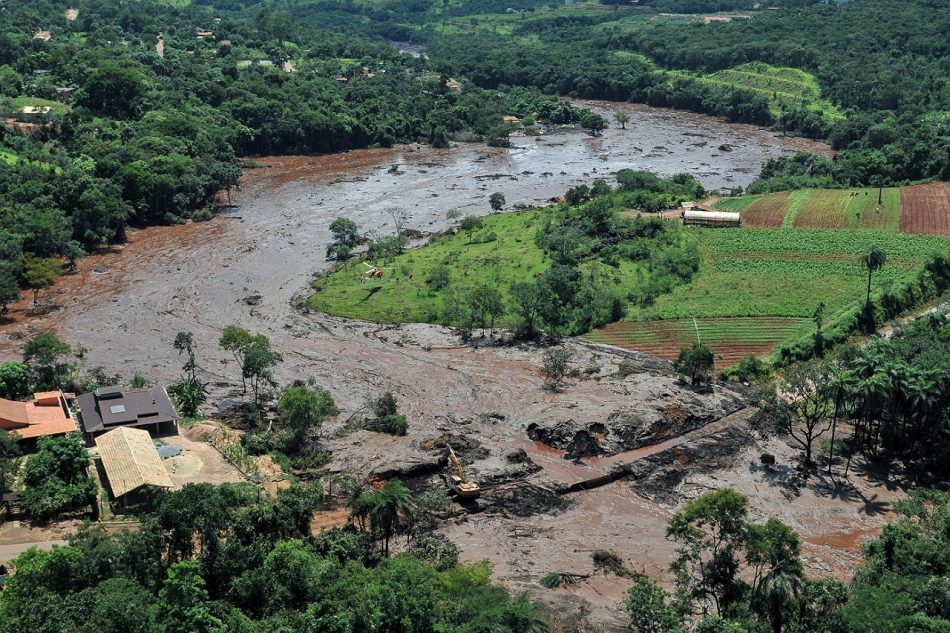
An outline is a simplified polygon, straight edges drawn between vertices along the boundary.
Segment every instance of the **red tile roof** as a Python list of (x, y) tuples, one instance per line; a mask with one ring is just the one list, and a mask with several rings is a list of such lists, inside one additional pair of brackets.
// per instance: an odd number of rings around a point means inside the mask
[(31, 402), (22, 402), (0, 399), (0, 429), (6, 430), (17, 433), (21, 438), (27, 439), (36, 437), (62, 434), (77, 430), (76, 422), (70, 417), (61, 392), (34, 393), (35, 400)]

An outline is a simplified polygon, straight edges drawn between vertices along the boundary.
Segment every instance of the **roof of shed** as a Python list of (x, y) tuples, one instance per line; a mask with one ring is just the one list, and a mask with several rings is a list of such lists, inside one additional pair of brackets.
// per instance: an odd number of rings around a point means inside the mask
[(126, 427), (121, 427), (97, 437), (96, 441), (104, 469), (114, 496), (119, 497), (147, 485), (164, 488), (174, 487), (170, 477), (157, 451), (148, 432), (144, 430)]

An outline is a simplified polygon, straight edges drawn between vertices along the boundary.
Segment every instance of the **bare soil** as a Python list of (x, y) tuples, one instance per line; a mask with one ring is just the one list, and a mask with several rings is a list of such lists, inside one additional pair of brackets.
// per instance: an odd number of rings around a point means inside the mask
[[(623, 624), (621, 600), (628, 582), (598, 575), (569, 590), (545, 591), (537, 582), (548, 570), (591, 571), (591, 549), (615, 549), (631, 567), (663, 581), (673, 546), (664, 538), (665, 522), (679, 504), (711, 487), (734, 486), (750, 495), (754, 517), (777, 514), (798, 528), (808, 542), (809, 567), (845, 576), (854, 562), (856, 543), (881, 525), (900, 486), (875, 488), (872, 481), (854, 477), (855, 492), (840, 493), (809, 483), (789, 500), (788, 483), (755, 468), (758, 452), (767, 449), (789, 465), (794, 451), (750, 437), (740, 395), (724, 384), (705, 394), (680, 384), (662, 359), (579, 341), (568, 341), (580, 373), (560, 394), (543, 389), (538, 371), (544, 350), (534, 346), (463, 346), (444, 328), (426, 325), (389, 326), (305, 313), (300, 306), (312, 275), (324, 269), (329, 222), (343, 214), (377, 235), (393, 230), (388, 209), (398, 206), (411, 214), (409, 227), (426, 233), (447, 228), (446, 211), (488, 214), (487, 195), (502, 190), (510, 204), (539, 204), (575, 185), (629, 167), (668, 173), (697, 170), (707, 187), (747, 185), (765, 160), (800, 148), (802, 141), (772, 137), (768, 132), (697, 116), (630, 106), (592, 104), (606, 112), (624, 107), (636, 114), (627, 131), (612, 129), (597, 139), (574, 133), (516, 140), (508, 150), (466, 145), (445, 151), (416, 147), (358, 151), (332, 156), (257, 159), (262, 168), (246, 170), (235, 206), (211, 222), (133, 232), (127, 246), (81, 260), (79, 273), (65, 277), (55, 286), (57, 308), (33, 315), (24, 301), (14, 306), (11, 322), (0, 327), (0, 358), (16, 357), (25, 338), (47, 329), (87, 348), (84, 362), (130, 378), (137, 371), (160, 383), (171, 383), (181, 375), (181, 360), (171, 344), (178, 330), (194, 331), (200, 363), (211, 388), (211, 408), (222, 398), (240, 398), (240, 375), (234, 359), (216, 345), (222, 329), (232, 323), (267, 335), (285, 360), (275, 372), (280, 384), (311, 376), (331, 391), (343, 413), (326, 428), (325, 442), (334, 454), (329, 470), (349, 470), (364, 476), (400, 476), (416, 487), (437, 481), (444, 468), (444, 442), (456, 444), (469, 475), (483, 485), (482, 499), (442, 529), (460, 544), (465, 560), (493, 560), (497, 578), (565, 608), (589, 602), (599, 622)], [(383, 391), (392, 391), (410, 422), (409, 436), (398, 438), (365, 431), (343, 433), (344, 421)], [(589, 451), (578, 460), (564, 459), (566, 451), (530, 439), (525, 431), (531, 423), (583, 430)], [(207, 467), (214, 449), (198, 441), (187, 446)], [(616, 372), (620, 360), (633, 359), (642, 370), (622, 379)], [(645, 429), (654, 445), (624, 441)], [(738, 149), (720, 157), (714, 148), (727, 143)], [(322, 524), (336, 524), (340, 516), (317, 517)]]

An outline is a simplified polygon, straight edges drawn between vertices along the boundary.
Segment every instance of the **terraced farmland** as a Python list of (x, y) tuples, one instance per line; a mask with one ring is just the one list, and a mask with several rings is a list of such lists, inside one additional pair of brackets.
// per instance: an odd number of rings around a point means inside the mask
[(746, 196), (719, 200), (715, 206), (726, 211), (737, 211), (741, 213), (743, 226), (750, 228), (778, 228), (845, 230), (865, 230), (940, 235), (950, 235), (950, 183), (933, 183), (901, 188), (886, 188), (881, 191), (875, 188), (845, 189), (819, 189)]
[(669, 360), (676, 359), (680, 349), (700, 340), (714, 351), (716, 368), (721, 370), (734, 364), (749, 354), (764, 356), (781, 342), (807, 332), (811, 322), (805, 318), (759, 317), (679, 319), (614, 323), (588, 335), (591, 340), (654, 354)]

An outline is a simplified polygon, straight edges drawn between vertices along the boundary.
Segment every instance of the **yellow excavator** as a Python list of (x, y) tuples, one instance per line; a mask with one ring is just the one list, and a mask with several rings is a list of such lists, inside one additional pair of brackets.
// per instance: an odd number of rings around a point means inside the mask
[(452, 491), (461, 499), (475, 499), (479, 497), (480, 493), (480, 488), (477, 483), (466, 480), (462, 466), (454, 451), (451, 446), (447, 445), (451, 465), (455, 472), (449, 476), (449, 485)]

